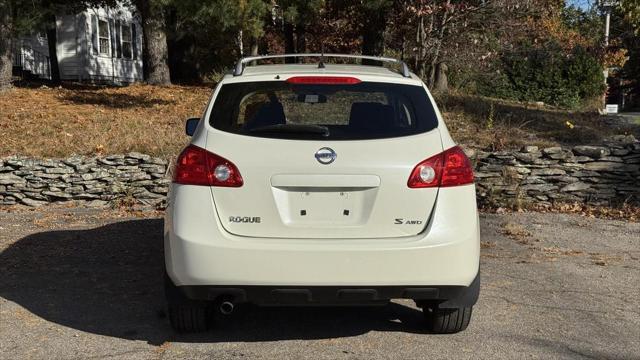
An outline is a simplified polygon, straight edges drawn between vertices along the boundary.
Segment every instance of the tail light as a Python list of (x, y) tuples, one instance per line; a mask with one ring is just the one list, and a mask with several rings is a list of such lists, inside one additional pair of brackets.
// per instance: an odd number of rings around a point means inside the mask
[(413, 170), (408, 181), (408, 187), (415, 188), (448, 187), (470, 184), (474, 182), (473, 168), (470, 161), (459, 146), (455, 146), (418, 164)]
[(352, 77), (324, 76), (295, 76), (287, 79), (286, 82), (290, 84), (296, 84), (311, 85), (315, 84), (328, 85), (352, 85), (360, 83), (361, 81), (360, 79)]
[(188, 145), (182, 152), (178, 158), (174, 172), (173, 178), (173, 182), (186, 185), (216, 186), (223, 187), (241, 187), (243, 184), (243, 180), (237, 167), (230, 161), (194, 145)]

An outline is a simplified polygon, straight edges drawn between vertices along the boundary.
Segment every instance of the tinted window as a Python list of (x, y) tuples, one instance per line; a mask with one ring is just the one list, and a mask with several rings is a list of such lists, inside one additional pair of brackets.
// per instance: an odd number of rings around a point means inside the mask
[(424, 89), (419, 86), (379, 83), (361, 83), (353, 85), (310, 85), (290, 84), (280, 81), (241, 83), (223, 85), (215, 101), (209, 122), (214, 128), (224, 131), (244, 135), (293, 139), (326, 139), (341, 140), (382, 138), (404, 136), (421, 133), (434, 129), (437, 125), (436, 115)]

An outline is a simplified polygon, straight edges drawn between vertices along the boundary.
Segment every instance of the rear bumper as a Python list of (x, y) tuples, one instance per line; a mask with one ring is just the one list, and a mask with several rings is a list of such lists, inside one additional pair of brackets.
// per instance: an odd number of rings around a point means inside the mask
[[(371, 299), (403, 298), (406, 291), (414, 289), (436, 289), (438, 294), (435, 298), (449, 298), (450, 287), (468, 288), (475, 281), (479, 271), (480, 239), (475, 197), (475, 189), (473, 185), (441, 189), (429, 225), (423, 233), (412, 237), (382, 239), (291, 239), (253, 238), (232, 235), (223, 229), (215, 212), (215, 206), (209, 189), (205, 187), (173, 185), (165, 220), (165, 258), (167, 274), (176, 286), (185, 288), (188, 296), (210, 298), (219, 289), (232, 289), (240, 299), (266, 299), (276, 289), (302, 289), (297, 296), (313, 301), (324, 297), (325, 289), (330, 289), (332, 299), (342, 289), (369, 289)], [(435, 294), (434, 290), (424, 292)], [(342, 290), (341, 294), (351, 294)]]
[(238, 303), (251, 303), (261, 305), (289, 305), (293, 306), (316, 305), (355, 305), (386, 304), (389, 300), (402, 298), (415, 300), (418, 305), (438, 304), (440, 308), (456, 308), (473, 306), (477, 301), (480, 289), (480, 274), (478, 273), (473, 282), (468, 286), (391, 286), (361, 287), (319, 286), (312, 287), (276, 286), (181, 286), (177, 287), (173, 284), (169, 284), (168, 289), (175, 289), (179, 294), (167, 293), (168, 297), (178, 295), (194, 300), (218, 301), (223, 300)]

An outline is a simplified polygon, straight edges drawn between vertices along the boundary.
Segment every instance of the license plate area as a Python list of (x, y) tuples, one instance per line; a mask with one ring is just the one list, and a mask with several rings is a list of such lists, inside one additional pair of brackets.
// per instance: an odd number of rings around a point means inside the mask
[(297, 188), (274, 188), (274, 197), (283, 223), (290, 226), (360, 226), (366, 224), (370, 214), (377, 190), (377, 188)]

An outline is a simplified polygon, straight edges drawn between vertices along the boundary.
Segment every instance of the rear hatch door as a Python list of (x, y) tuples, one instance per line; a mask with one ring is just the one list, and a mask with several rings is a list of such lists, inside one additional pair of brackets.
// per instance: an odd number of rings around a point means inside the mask
[[(216, 99), (227, 104), (237, 102), (228, 109), (214, 106), (211, 121), (215, 128), (209, 131), (206, 149), (234, 162), (245, 181), (240, 188), (212, 187), (212, 193), (220, 221), (228, 232), (241, 236), (283, 238), (385, 238), (415, 235), (424, 230), (436, 200), (438, 188), (412, 189), (406, 186), (410, 173), (419, 162), (443, 151), (439, 131), (431, 124), (417, 124), (427, 117), (436, 117), (432, 109), (425, 114), (426, 91), (414, 85), (419, 100), (388, 84), (360, 87), (328, 85), (304, 87), (272, 84), (264, 88), (233, 89), (237, 94)], [(328, 129), (329, 135), (315, 126)], [(225, 118), (232, 123), (223, 124)]]

